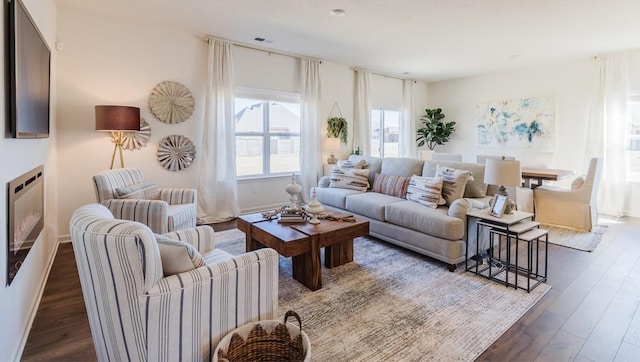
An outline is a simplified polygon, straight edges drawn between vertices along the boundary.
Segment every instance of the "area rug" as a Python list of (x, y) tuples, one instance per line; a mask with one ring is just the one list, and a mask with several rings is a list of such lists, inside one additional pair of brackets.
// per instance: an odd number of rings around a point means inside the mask
[[(513, 289), (462, 270), (462, 266), (454, 273), (449, 272), (444, 264), (371, 237), (362, 237), (354, 240), (354, 262), (332, 269), (322, 268), (322, 289), (313, 292), (291, 278), (291, 258), (280, 257), (279, 300), (279, 315), (283, 316), (287, 310), (294, 310), (301, 316), (304, 330), (311, 340), (312, 361), (422, 361), (426, 360), (451, 361), (473, 361), (532, 307), (552, 287), (543, 283), (530, 293)], [(216, 232), (217, 247), (233, 254), (244, 253), (244, 234), (238, 230)]]
[(540, 227), (549, 230), (549, 243), (584, 251), (592, 252), (598, 245), (602, 239), (603, 235), (608, 229), (608, 225), (599, 224), (594, 227), (591, 232), (542, 224)]

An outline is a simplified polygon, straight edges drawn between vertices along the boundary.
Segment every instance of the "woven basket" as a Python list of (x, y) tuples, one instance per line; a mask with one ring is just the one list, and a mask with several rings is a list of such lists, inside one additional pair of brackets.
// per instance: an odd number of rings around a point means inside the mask
[[(213, 362), (240, 362), (263, 361), (289, 361), (294, 362), (310, 361), (311, 349), (309, 338), (302, 329), (300, 316), (295, 311), (289, 311), (285, 314), (284, 322), (274, 320), (260, 321), (244, 325), (226, 335), (219, 343), (214, 351)], [(298, 326), (287, 322), (288, 317), (293, 317), (298, 321)]]

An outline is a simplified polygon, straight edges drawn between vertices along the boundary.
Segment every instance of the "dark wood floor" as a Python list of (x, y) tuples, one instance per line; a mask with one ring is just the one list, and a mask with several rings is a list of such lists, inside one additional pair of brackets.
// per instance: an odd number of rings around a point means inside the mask
[[(479, 357), (479, 361), (630, 361), (640, 359), (640, 236), (640, 219), (627, 218), (610, 224), (603, 241), (594, 252), (589, 253), (551, 245), (549, 251), (549, 282), (553, 288), (510, 329)], [(33, 325), (23, 355), (23, 361), (91, 361), (96, 359), (72, 250), (70, 243), (60, 245)], [(217, 231), (235, 227), (235, 222), (214, 225)]]

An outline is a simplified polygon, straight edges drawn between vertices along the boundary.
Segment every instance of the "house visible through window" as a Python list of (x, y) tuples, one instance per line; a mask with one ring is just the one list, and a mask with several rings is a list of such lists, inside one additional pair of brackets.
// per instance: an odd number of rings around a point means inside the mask
[(626, 178), (628, 182), (640, 182), (640, 92), (629, 94), (628, 98), (627, 111), (630, 118), (630, 127), (628, 135), (627, 162)]
[(258, 176), (265, 176), (289, 174), (300, 171), (300, 106), (298, 96), (264, 91), (245, 91), (236, 93), (235, 102), (235, 135), (237, 176), (243, 178)]
[(399, 111), (380, 109), (371, 109), (371, 156), (380, 157), (398, 157), (399, 153), (399, 127), (400, 113)]

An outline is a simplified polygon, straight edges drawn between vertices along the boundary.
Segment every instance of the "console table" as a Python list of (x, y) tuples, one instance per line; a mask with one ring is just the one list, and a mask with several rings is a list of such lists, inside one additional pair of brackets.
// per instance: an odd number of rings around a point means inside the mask
[[(501, 283), (508, 287), (519, 288), (529, 292), (540, 284), (547, 281), (548, 231), (540, 228), (538, 222), (532, 220), (534, 214), (520, 211), (514, 211), (510, 214), (506, 214), (499, 218), (489, 214), (489, 209), (471, 210), (467, 215), (468, 218), (476, 218), (476, 253), (477, 259), (474, 265), (469, 266), (469, 247), (466, 245), (466, 255), (465, 270)], [(489, 253), (486, 260), (480, 257), (481, 253), (480, 246), (481, 232), (485, 227), (488, 231), (489, 243)], [(522, 242), (526, 244), (526, 263), (520, 263), (519, 246)], [(526, 282), (519, 283), (518, 276), (526, 278)], [(544, 258), (540, 259), (542, 253), (544, 253)]]

